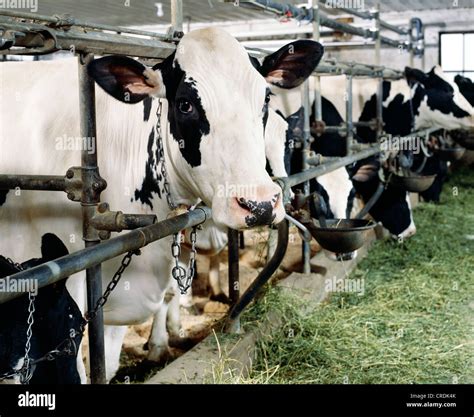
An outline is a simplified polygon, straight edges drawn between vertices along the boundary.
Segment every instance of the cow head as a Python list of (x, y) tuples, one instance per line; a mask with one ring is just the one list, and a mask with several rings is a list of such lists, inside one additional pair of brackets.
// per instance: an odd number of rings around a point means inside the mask
[(167, 99), (170, 136), (166, 141), (172, 186), (176, 203), (189, 204), (194, 199), (200, 199), (213, 209), (213, 218), (218, 225), (239, 229), (280, 222), (285, 215), (279, 187), (273, 183), (265, 168), (265, 154), (264, 131), (268, 115), (269, 90), (266, 82), (289, 88), (295, 87), (311, 74), (321, 57), (323, 49), (319, 43), (307, 41), (295, 42), (269, 56), (265, 61), (263, 76), (252, 65), (244, 48), (228, 32), (215, 28), (209, 28), (190, 32), (183, 37), (174, 53), (160, 64), (150, 69), (127, 57), (110, 56), (93, 61), (89, 67), (89, 73), (106, 92), (123, 102), (136, 103), (149, 96)]
[(435, 127), (443, 128), (448, 130), (459, 129), (474, 129), (474, 110), (472, 106), (460, 92), (458, 86), (447, 78), (439, 66), (435, 66), (430, 72), (426, 73), (409, 67), (405, 68), (405, 75), (409, 83), (415, 91), (414, 94), (416, 97), (417, 89), (422, 89), (421, 101), (415, 111), (415, 125), (416, 129)]

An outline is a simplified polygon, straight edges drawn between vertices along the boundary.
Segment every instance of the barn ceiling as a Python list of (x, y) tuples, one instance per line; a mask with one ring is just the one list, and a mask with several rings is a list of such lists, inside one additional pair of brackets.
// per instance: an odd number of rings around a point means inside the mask
[[(170, 0), (62, 0), (36, 0), (38, 7), (37, 13), (49, 15), (69, 13), (73, 16), (90, 22), (123, 26), (159, 24), (168, 24), (170, 20)], [(231, 3), (223, 3), (219, 0), (183, 0), (185, 20), (194, 22), (244, 20), (248, 20), (268, 17), (267, 14), (243, 8), (236, 7)], [(381, 0), (381, 6), (382, 12), (452, 8), (456, 0)], [(474, 0), (457, 0), (459, 7), (467, 7), (474, 8)], [(288, 3), (299, 4), (306, 2), (303, 0), (273, 0), (282, 3)], [(370, 9), (378, 0), (364, 0), (365, 7)], [(163, 16), (157, 16), (158, 7), (154, 4), (161, 4)]]

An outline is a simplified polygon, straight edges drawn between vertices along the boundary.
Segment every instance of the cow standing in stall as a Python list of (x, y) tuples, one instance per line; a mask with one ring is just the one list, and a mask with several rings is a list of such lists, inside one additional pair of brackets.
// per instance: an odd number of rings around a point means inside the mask
[[(149, 106), (130, 106), (149, 97), (163, 100), (161, 121), (166, 170), (174, 204), (190, 207), (201, 201), (213, 209), (213, 220), (218, 226), (241, 229), (280, 222), (285, 216), (280, 188), (272, 182), (265, 168), (264, 129), (267, 117), (269, 96), (267, 81), (252, 67), (245, 49), (230, 35), (217, 27), (190, 32), (183, 37), (175, 53), (154, 68), (147, 68), (135, 60), (118, 56), (110, 56), (94, 61), (88, 71), (102, 88), (97, 91), (97, 144), (92, 137), (90, 143), (97, 146), (101, 173), (109, 181), (109, 188), (103, 192), (102, 199), (115, 208), (132, 213), (155, 214), (162, 220), (169, 213), (158, 156), (156, 130), (158, 99)], [(71, 59), (52, 62), (2, 63), (0, 75), (3, 87), (0, 103), (1, 137), (0, 172), (7, 174), (58, 174), (80, 164), (80, 152), (70, 152), (68, 138), (79, 138), (77, 60)], [(173, 260), (170, 248), (172, 240), (170, 236), (143, 250), (140, 260), (132, 263), (123, 282), (116, 287), (104, 308), (107, 380), (111, 379), (118, 368), (122, 342), (128, 325), (142, 323), (160, 310), (170, 281)], [(8, 193), (0, 208), (0, 233), (4, 236), (15, 236), (18, 243), (14, 245), (4, 239), (0, 243), (0, 252), (17, 260), (36, 256), (35, 237), (46, 231), (54, 231), (76, 251), (81, 247), (80, 207), (57, 193), (21, 191), (20, 195)], [(290, 88), (312, 73), (324, 50), (318, 42), (298, 41), (270, 58), (266, 79), (275, 85)], [(68, 288), (81, 309), (85, 309), (85, 273), (79, 273), (69, 279)], [(158, 331), (153, 333), (150, 348), (156, 358), (167, 353), (168, 333)], [(107, 285), (120, 262), (120, 258), (103, 263), (103, 287)], [(247, 191), (237, 196), (229, 196), (224, 192), (231, 187)], [(80, 360), (81, 380), (85, 381), (85, 371)], [(17, 76), (26, 72), (29, 78)]]
[[(417, 78), (413, 77), (413, 72), (406, 70), (407, 78), (396, 81), (383, 81), (383, 119), (385, 132), (392, 136), (405, 136), (416, 130), (432, 127), (443, 129), (472, 129), (474, 125), (474, 109), (453, 85), (446, 78), (439, 67), (435, 67), (432, 71), (424, 75), (431, 80), (431, 85), (423, 84), (419, 73)], [(416, 229), (412, 217), (407, 194), (403, 189), (389, 186), (370, 211), (375, 220), (380, 221), (394, 237), (405, 238), (415, 233)], [(344, 76), (322, 77), (321, 84), (323, 119), (329, 125), (338, 125), (344, 121), (340, 114), (345, 114), (345, 85), (346, 81)], [(353, 120), (358, 121), (369, 121), (376, 116), (376, 95), (378, 80), (355, 78), (353, 82)], [(365, 202), (377, 191), (380, 181), (378, 174), (380, 165), (374, 157), (355, 164), (350, 169), (351, 178), (355, 188)], [(312, 147), (315, 151), (327, 156), (343, 156), (345, 152), (345, 138), (337, 134), (326, 133), (316, 137)], [(271, 104), (287, 116), (297, 111), (301, 102), (301, 92), (278, 91)], [(356, 133), (357, 141), (364, 143), (373, 143), (375, 139), (375, 132), (369, 128), (358, 127)]]

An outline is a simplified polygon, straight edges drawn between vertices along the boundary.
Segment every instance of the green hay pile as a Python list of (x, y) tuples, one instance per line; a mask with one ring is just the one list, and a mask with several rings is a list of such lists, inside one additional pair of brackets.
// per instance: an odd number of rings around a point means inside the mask
[(351, 279), (365, 279), (365, 294), (334, 293), (328, 301), (319, 305), (311, 305), (276, 289), (272, 290), (244, 316), (244, 323), (248, 329), (269, 310), (278, 311), (285, 320), (279, 330), (259, 341), (257, 360), (249, 379), (231, 381), (243, 383), (319, 383), (323, 384), (342, 383), (359, 384), (408, 383), (474, 383), (474, 172), (465, 170), (455, 174), (445, 186), (441, 204), (422, 204), (415, 211), (414, 216), (418, 231), (414, 237), (402, 243), (387, 241), (376, 242), (368, 255), (351, 275)]

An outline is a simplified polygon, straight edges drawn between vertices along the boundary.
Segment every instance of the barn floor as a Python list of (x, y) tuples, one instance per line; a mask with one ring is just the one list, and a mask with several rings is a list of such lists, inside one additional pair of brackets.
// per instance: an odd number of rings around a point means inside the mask
[[(194, 308), (188, 309), (181, 307), (182, 321), (182, 326), (185, 333), (185, 337), (170, 342), (172, 346), (169, 359), (163, 363), (153, 363), (146, 359), (147, 351), (142, 348), (148, 339), (152, 323), (151, 319), (143, 324), (130, 327), (124, 341), (121, 358), (121, 368), (111, 383), (136, 383), (144, 381), (164, 367), (171, 361), (179, 357), (206, 337), (211, 332), (212, 326), (225, 316), (228, 309), (227, 305), (209, 300), (207, 285), (207, 279), (209, 267), (207, 258), (198, 255), (198, 277), (193, 283), (193, 296)], [(240, 261), (239, 266), (241, 286), (241, 292), (245, 291), (264, 265), (264, 257), (266, 253), (268, 232), (263, 230), (245, 232), (245, 249), (240, 251)], [(282, 264), (276, 273), (274, 279), (280, 279), (286, 277), (292, 272), (301, 270), (301, 240), (296, 228), (292, 227), (290, 231), (288, 251)], [(227, 249), (221, 253), (220, 281), (222, 287), (227, 294), (227, 282), (228, 278), (227, 267)], [(319, 249), (317, 243), (312, 243), (311, 249), (314, 255)]]
[(364, 294), (341, 292), (335, 293), (323, 304), (311, 305), (275, 289), (267, 295), (267, 303), (260, 303), (247, 313), (247, 321), (260, 316), (269, 304), (274, 312), (276, 308), (286, 320), (281, 330), (259, 340), (257, 348), (258, 358), (249, 377), (221, 381), (225, 383), (265, 383), (372, 384), (395, 383), (463, 384), (474, 382), (474, 336), (473, 331), (474, 307), (474, 171), (463, 170), (455, 173), (446, 185), (441, 204), (421, 204), (414, 212), (418, 233), (403, 244), (387, 241), (378, 241), (350, 276), (352, 280), (361, 279), (364, 283)]

